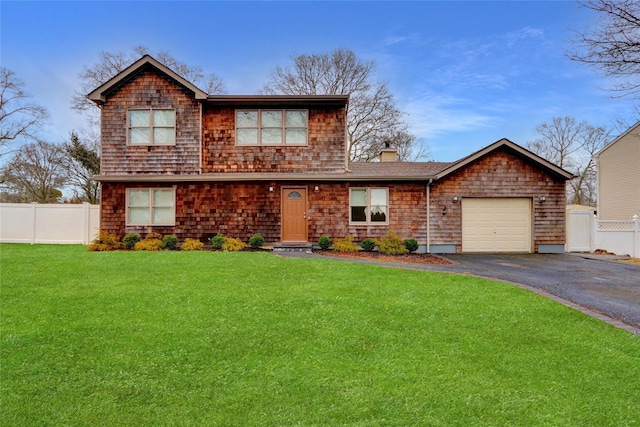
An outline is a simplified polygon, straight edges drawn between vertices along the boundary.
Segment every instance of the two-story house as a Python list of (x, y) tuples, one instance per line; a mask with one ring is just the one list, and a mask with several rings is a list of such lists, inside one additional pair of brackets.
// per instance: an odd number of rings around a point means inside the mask
[(595, 155), (598, 181), (597, 192), (597, 212), (599, 220), (607, 220), (630, 221), (634, 215), (640, 216), (640, 122), (638, 122), (608, 144)]
[(369, 237), (377, 238), (391, 229), (404, 238), (416, 238), (424, 251), (436, 252), (489, 251), (556, 252), (563, 251), (565, 227), (565, 182), (571, 174), (504, 138), (454, 163), (424, 162), (396, 162), (394, 149), (385, 150), (379, 163), (352, 163), (348, 162), (346, 128), (347, 96), (261, 96), (209, 95), (151, 57), (146, 55), (87, 96), (101, 107), (101, 174), (96, 178), (102, 185), (101, 229), (120, 235), (131, 232), (145, 234), (150, 231), (205, 240), (219, 232), (246, 241), (257, 232), (273, 245), (312, 244), (323, 234), (336, 238), (352, 234), (357, 242)]

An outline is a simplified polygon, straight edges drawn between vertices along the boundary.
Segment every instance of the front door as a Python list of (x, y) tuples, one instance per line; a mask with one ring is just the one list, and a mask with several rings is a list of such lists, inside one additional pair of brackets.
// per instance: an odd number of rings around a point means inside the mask
[(307, 219), (306, 215), (307, 199), (307, 193), (306, 188), (283, 188), (282, 199), (282, 242), (307, 242)]

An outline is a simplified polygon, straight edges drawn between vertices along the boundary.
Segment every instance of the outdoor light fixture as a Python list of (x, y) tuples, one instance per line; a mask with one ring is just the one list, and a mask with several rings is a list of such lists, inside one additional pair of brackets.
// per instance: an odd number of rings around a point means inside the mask
[(546, 201), (546, 197), (544, 196), (540, 196), (539, 198), (539, 202), (542, 203)]
[(274, 187), (273, 186), (269, 186), (269, 192), (273, 192), (274, 191)]
[(317, 184), (314, 188), (315, 193), (316, 192), (319, 192), (319, 187)]
[(453, 203), (457, 203), (459, 201), (459, 197), (457, 196), (453, 196), (452, 201)]

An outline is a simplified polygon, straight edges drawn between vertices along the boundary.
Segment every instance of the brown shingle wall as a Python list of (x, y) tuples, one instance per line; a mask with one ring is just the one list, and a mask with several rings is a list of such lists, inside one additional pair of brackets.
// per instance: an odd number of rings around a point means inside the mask
[[(199, 172), (200, 128), (200, 106), (190, 92), (169, 78), (148, 70), (142, 71), (126, 84), (110, 94), (102, 108), (101, 123), (101, 173), (107, 175), (148, 174), (193, 174)], [(176, 108), (176, 144), (172, 146), (127, 146), (127, 116), (129, 108)]]
[[(461, 251), (462, 239), (462, 214), (461, 203), (452, 203), (453, 196), (464, 197), (529, 197), (533, 199), (533, 250), (537, 253), (539, 244), (565, 244), (565, 182), (534, 167), (520, 158), (504, 150), (500, 150), (485, 157), (444, 179), (433, 184), (431, 191), (430, 219), (431, 225), (431, 244), (455, 244), (458, 252)], [(540, 204), (538, 200), (539, 196), (546, 196), (546, 201)], [(447, 214), (442, 216), (443, 206), (447, 207)]]
[[(127, 188), (168, 187), (161, 185), (103, 183), (102, 194), (101, 228), (122, 237), (126, 233), (134, 232), (144, 235), (151, 229), (162, 234), (175, 234), (182, 240), (188, 237), (205, 240), (218, 232), (247, 241), (255, 233), (261, 233), (268, 243), (279, 242), (281, 237), (281, 187), (306, 187), (308, 196), (308, 233), (310, 242), (315, 243), (323, 233), (334, 239), (352, 234), (357, 242), (369, 237), (379, 237), (390, 229), (404, 238), (416, 238), (423, 244), (426, 240), (426, 206), (425, 185), (412, 183), (380, 185), (374, 187), (388, 187), (390, 203), (389, 212), (389, 225), (373, 226), (349, 226), (349, 183), (324, 183), (320, 182), (307, 184), (293, 183), (188, 183), (176, 185), (176, 227), (125, 227), (125, 201)], [(314, 191), (315, 184), (319, 186), (319, 192)], [(273, 186), (275, 191), (269, 192), (269, 186)]]
[(203, 148), (203, 173), (232, 172), (293, 172), (300, 173), (341, 172), (345, 170), (345, 122), (346, 118), (344, 109), (333, 109), (329, 110), (313, 109), (309, 110), (308, 134), (308, 146), (235, 146), (235, 108), (222, 109), (209, 107), (204, 111)]

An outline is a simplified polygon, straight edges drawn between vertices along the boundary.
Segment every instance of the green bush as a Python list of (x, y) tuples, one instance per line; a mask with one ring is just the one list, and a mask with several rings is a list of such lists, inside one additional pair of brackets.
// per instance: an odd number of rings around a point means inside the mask
[(341, 239), (336, 240), (332, 245), (332, 249), (337, 252), (354, 252), (358, 251), (358, 247), (353, 241), (353, 235), (349, 235)]
[(221, 249), (225, 242), (225, 238), (223, 234), (219, 233), (213, 237), (209, 239), (212, 245), (213, 249)]
[(390, 255), (397, 255), (404, 254), (408, 253), (408, 249), (404, 246), (404, 241), (392, 231), (390, 230), (380, 239), (379, 244), (379, 252)]
[(409, 252), (410, 253), (416, 252), (419, 246), (418, 243), (416, 239), (410, 238), (412, 239), (408, 239), (404, 240), (404, 245)]
[(239, 251), (243, 250), (246, 246), (246, 244), (238, 239), (229, 237), (226, 237), (221, 249), (225, 251)]
[(360, 243), (360, 247), (365, 251), (370, 252), (374, 250), (376, 245), (376, 241), (374, 239), (370, 238), (366, 238)]
[(122, 245), (117, 236), (106, 231), (100, 231), (98, 237), (92, 241), (88, 247), (88, 251), (109, 251), (121, 248), (121, 244)]
[(136, 233), (127, 233), (122, 240), (124, 248), (129, 249), (129, 250), (133, 249), (134, 245), (141, 240), (140, 236)]
[(318, 242), (318, 246), (319, 246), (321, 250), (328, 250), (331, 246), (332, 242), (328, 235), (323, 235), (319, 238)]
[(181, 246), (181, 250), (184, 251), (198, 251), (203, 249), (204, 248), (204, 244), (198, 240), (190, 238), (186, 238)]
[(174, 235), (167, 235), (162, 238), (162, 247), (163, 249), (174, 250), (178, 249), (178, 238)]
[(261, 247), (264, 243), (264, 238), (258, 233), (257, 233), (252, 236), (251, 236), (249, 240), (249, 244), (252, 248), (256, 249)]

